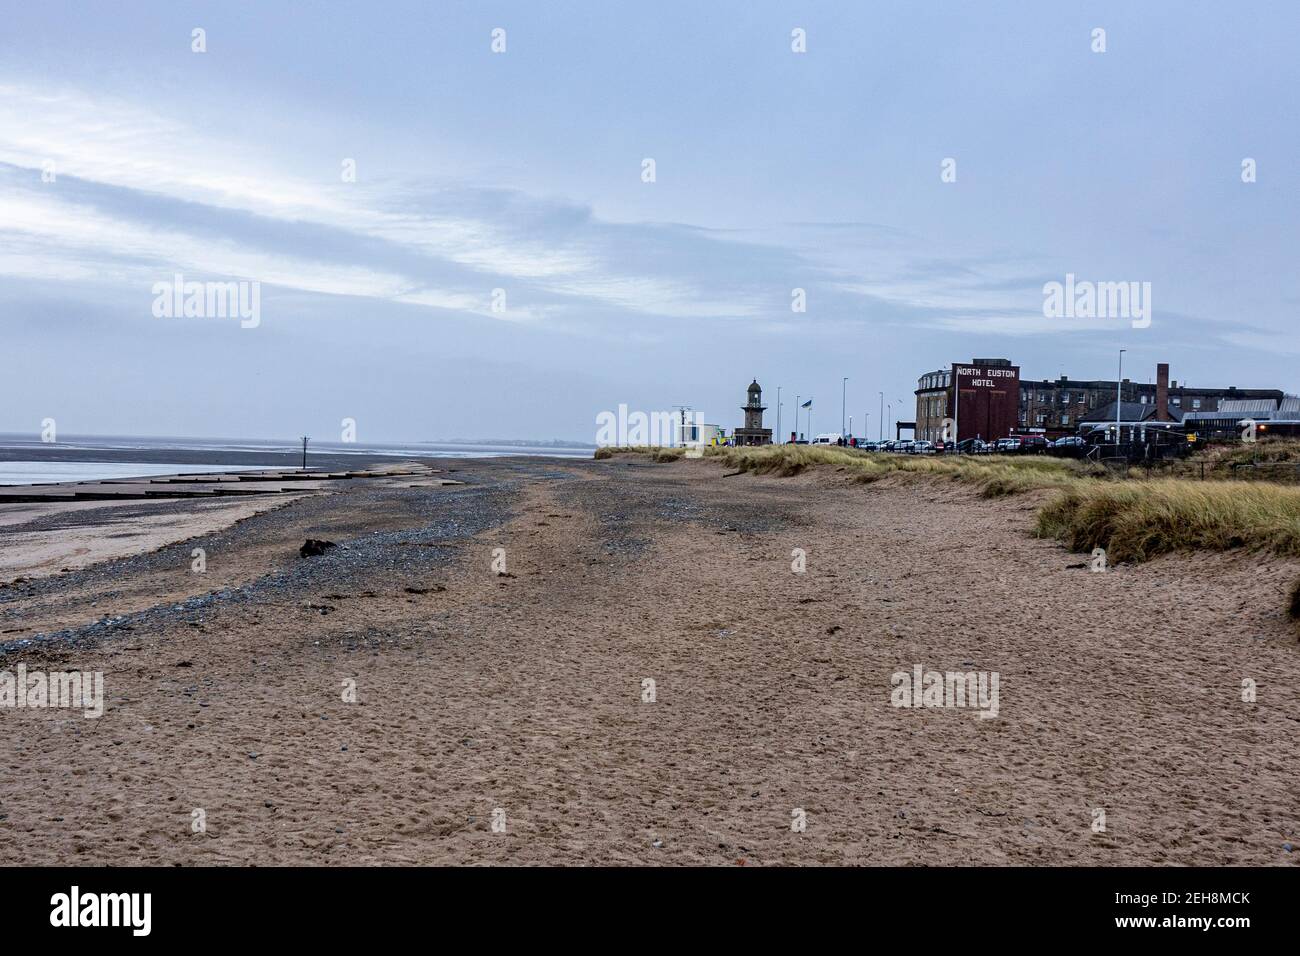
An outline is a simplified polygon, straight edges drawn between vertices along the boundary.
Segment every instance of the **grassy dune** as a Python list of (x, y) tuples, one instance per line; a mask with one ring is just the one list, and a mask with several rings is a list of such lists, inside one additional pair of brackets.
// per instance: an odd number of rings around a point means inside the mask
[(680, 459), (685, 454), (685, 449), (680, 447), (648, 446), (604, 446), (596, 449), (593, 457), (597, 460), (608, 459), (620, 454), (637, 454), (649, 456), (656, 462), (671, 462)]
[(755, 447), (725, 447), (708, 449), (705, 456), (720, 460), (730, 468), (762, 474), (792, 475), (814, 467), (833, 467), (850, 473), (859, 481), (870, 482), (898, 472), (928, 475), (972, 484), (987, 498), (1033, 490), (1072, 487), (1091, 474), (1104, 474), (1104, 470), (1072, 460), (1035, 456), (944, 456), (877, 454), (842, 448), (799, 445), (771, 445)]
[[(1103, 468), (1073, 460), (1034, 456), (918, 456), (868, 453), (835, 447), (776, 445), (746, 448), (723, 447), (706, 449), (706, 457), (734, 470), (788, 477), (815, 468), (840, 470), (863, 482), (873, 482), (896, 472), (950, 479), (973, 486), (986, 498), (1044, 489), (1061, 491), (1038, 514), (1035, 531), (1041, 537), (1057, 539), (1076, 552), (1105, 548), (1109, 562), (1141, 561), (1170, 552), (1201, 550), (1257, 549), (1300, 558), (1300, 487), (1261, 481), (1200, 480), (1109, 476)], [(597, 459), (628, 453), (646, 454), (658, 461), (675, 461), (683, 455), (680, 448), (599, 448)], [(1291, 597), (1291, 613), (1300, 621), (1300, 581)]]
[[(1204, 468), (1205, 477), (1293, 484), (1300, 483), (1300, 441), (1293, 439), (1264, 438), (1255, 443), (1234, 443), (1212, 446), (1173, 467), (1180, 469), (1175, 472), (1195, 476)], [(1232, 467), (1257, 463), (1260, 467)]]
[(1097, 546), (1106, 549), (1109, 561), (1140, 561), (1168, 552), (1196, 550), (1224, 550), (1241, 547), (1273, 551), (1279, 555), (1300, 557), (1300, 488), (1259, 482), (1165, 480), (1098, 482), (1069, 488), (1039, 512), (1036, 533), (1065, 542), (1073, 551), (1089, 551)]

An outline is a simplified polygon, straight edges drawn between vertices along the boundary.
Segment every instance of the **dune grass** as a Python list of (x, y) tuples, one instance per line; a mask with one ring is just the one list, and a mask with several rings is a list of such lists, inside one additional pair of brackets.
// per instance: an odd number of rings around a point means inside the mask
[(1185, 473), (1197, 473), (1203, 468), (1206, 478), (1260, 481), (1300, 485), (1300, 441), (1295, 439), (1266, 437), (1254, 443), (1237, 442), (1211, 445), (1177, 466)]
[(832, 467), (849, 473), (860, 482), (871, 482), (899, 472), (928, 475), (973, 484), (983, 497), (995, 497), (1040, 489), (1069, 488), (1089, 476), (1104, 473), (1104, 469), (1073, 460), (1036, 456), (960, 456), (908, 455), (863, 452), (849, 448), (783, 444), (753, 447), (724, 447), (707, 449), (705, 454), (734, 469), (781, 476), (793, 475), (814, 467)]
[(1267, 462), (1300, 462), (1300, 439), (1265, 437), (1253, 443), (1239, 442), (1220, 443), (1211, 445), (1193, 457), (1194, 462), (1203, 460), (1209, 463), (1242, 463), (1254, 461)]
[(1222, 481), (1207, 482), (1165, 479), (1145, 481), (1087, 483), (1068, 488), (1039, 512), (1035, 531), (1041, 536), (1060, 540), (1077, 552), (1105, 548), (1109, 562), (1142, 561), (1169, 552), (1242, 548), (1266, 550), (1285, 556), (1300, 557), (1300, 488), (1256, 482)]
[[(935, 456), (868, 453), (846, 448), (799, 445), (706, 448), (706, 457), (734, 470), (788, 477), (814, 468), (839, 470), (861, 482), (872, 482), (893, 474), (913, 474), (953, 480), (973, 486), (985, 498), (1045, 489), (1061, 492), (1039, 510), (1034, 531), (1038, 536), (1059, 540), (1076, 552), (1105, 548), (1109, 563), (1138, 562), (1166, 553), (1200, 550), (1258, 549), (1290, 557), (1300, 557), (1300, 487), (1260, 481), (1198, 480), (1109, 476), (1103, 467), (1074, 460), (1039, 456)], [(597, 458), (629, 453), (645, 454), (657, 461), (675, 461), (684, 454), (681, 448), (599, 448)], [(1290, 612), (1300, 621), (1300, 581), (1290, 597)]]
[(596, 449), (593, 457), (597, 460), (609, 459), (622, 454), (638, 454), (647, 456), (657, 462), (670, 462), (675, 461), (683, 457), (685, 449), (681, 447), (649, 446), (604, 446)]

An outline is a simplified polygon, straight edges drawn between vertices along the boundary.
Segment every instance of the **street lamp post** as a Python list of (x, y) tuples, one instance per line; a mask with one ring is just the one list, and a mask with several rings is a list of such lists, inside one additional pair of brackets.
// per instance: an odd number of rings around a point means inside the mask
[(955, 447), (959, 448), (959, 392), (957, 376), (958, 367), (955, 363), (952, 367), (953, 409), (953, 431), (952, 440)]
[(841, 437), (845, 437), (845, 422), (846, 400), (846, 385), (848, 378), (846, 377), (842, 377), (842, 410), (841, 433)]
[(780, 399), (781, 395), (781, 387), (778, 385), (777, 416), (777, 425), (776, 434), (778, 443), (782, 443), (784, 441), (781, 437), (781, 403)]
[(1119, 451), (1118, 447), (1121, 441), (1122, 403), (1122, 365), (1123, 355), (1127, 349), (1119, 349), (1119, 365), (1117, 375), (1116, 430), (1116, 434), (1117, 456)]
[(883, 397), (883, 390), (880, 393), (880, 411), (879, 440), (883, 441), (885, 421), (884, 421), (885, 403)]

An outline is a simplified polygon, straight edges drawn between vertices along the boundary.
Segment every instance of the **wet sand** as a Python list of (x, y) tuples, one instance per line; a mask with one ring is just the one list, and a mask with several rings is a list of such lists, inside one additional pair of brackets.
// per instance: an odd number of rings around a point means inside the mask
[(5, 547), (0, 552), (0, 582), (45, 576), (135, 554), (226, 528), (237, 521), (269, 509), (285, 506), (298, 496), (266, 496), (191, 502), (178, 509), (173, 502), (128, 500), (0, 504), (0, 528), (21, 525), (0, 537)]
[[(106, 713), (0, 708), (0, 863), (228, 864), (511, 863), (718, 864), (1295, 864), (1300, 811), (1297, 777), (1300, 653), (1283, 601), (1300, 563), (1243, 554), (1178, 556), (1092, 575), (1081, 557), (1028, 535), (1036, 496), (985, 502), (959, 486), (901, 476), (864, 487), (830, 473), (788, 479), (730, 476), (708, 460), (659, 464), (621, 457), (603, 463), (512, 459), (442, 462), (468, 484), (441, 488), (360, 482), (130, 557), (0, 589), (0, 666), (105, 672)], [(923, 669), (998, 672), (1000, 711), (891, 707), (891, 675)], [(318, 559), (297, 557), (304, 537), (327, 537), (341, 545)], [(208, 552), (205, 574), (190, 571), (190, 549)], [(1242, 679), (1256, 681), (1257, 701), (1242, 702)], [(0, 548), (24, 530), (0, 523)], [(791, 571), (793, 549), (806, 552), (806, 571)]]

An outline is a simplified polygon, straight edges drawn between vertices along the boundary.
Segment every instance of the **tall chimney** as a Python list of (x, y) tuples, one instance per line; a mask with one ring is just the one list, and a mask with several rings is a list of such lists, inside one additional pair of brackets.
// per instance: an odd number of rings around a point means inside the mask
[(1157, 367), (1156, 412), (1155, 420), (1160, 421), (1171, 421), (1168, 409), (1169, 367), (1168, 363), (1159, 363)]

